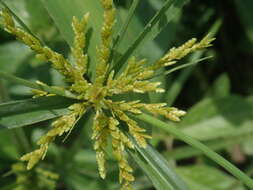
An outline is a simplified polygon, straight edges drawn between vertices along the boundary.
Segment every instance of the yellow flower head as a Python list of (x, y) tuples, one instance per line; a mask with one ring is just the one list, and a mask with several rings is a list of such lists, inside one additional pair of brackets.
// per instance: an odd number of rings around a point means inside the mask
[[(159, 69), (176, 63), (178, 60), (195, 51), (210, 46), (213, 39), (205, 38), (199, 42), (194, 38), (190, 40), (181, 46), (170, 50), (160, 59), (148, 67), (145, 60), (137, 60), (135, 57), (129, 58), (127, 67), (119, 75), (115, 76), (114, 71), (109, 71), (109, 64), (111, 53), (113, 31), (113, 27), (115, 22), (115, 10), (112, 0), (100, 0), (104, 10), (104, 22), (101, 31), (101, 43), (97, 49), (97, 56), (96, 77), (93, 83), (86, 80), (83, 76), (87, 73), (88, 55), (83, 52), (86, 39), (85, 35), (89, 16), (89, 12), (80, 20), (73, 16), (72, 26), (75, 35), (73, 48), (71, 50), (75, 62), (73, 65), (60, 54), (55, 52), (49, 48), (42, 46), (38, 40), (32, 36), (16, 26), (8, 10), (3, 10), (2, 14), (6, 31), (11, 33), (37, 53), (38, 57), (52, 63), (52, 66), (62, 74), (71, 85), (66, 89), (77, 95), (79, 102), (69, 107), (70, 113), (59, 118), (52, 123), (52, 127), (45, 136), (38, 141), (39, 149), (25, 155), (20, 159), (28, 162), (27, 168), (31, 169), (37, 162), (45, 157), (48, 148), (51, 142), (58, 136), (70, 132), (76, 123), (84, 114), (90, 108), (94, 110), (95, 114), (93, 125), (93, 133), (92, 137), (97, 160), (99, 173), (102, 178), (106, 178), (106, 156), (105, 149), (109, 142), (111, 142), (113, 153), (118, 162), (119, 172), (119, 180), (122, 185), (122, 190), (131, 190), (131, 181), (134, 181), (133, 170), (128, 163), (124, 152), (125, 148), (134, 149), (132, 141), (126, 136), (121, 124), (125, 124), (128, 128), (128, 132), (142, 148), (146, 148), (147, 140), (151, 138), (144, 129), (139, 126), (138, 122), (132, 119), (128, 114), (141, 114), (144, 110), (155, 115), (160, 115), (170, 120), (178, 122), (185, 112), (173, 107), (167, 107), (165, 103), (151, 104), (143, 103), (138, 100), (132, 101), (113, 101), (112, 97), (119, 94), (123, 94), (131, 92), (136, 93), (142, 93), (153, 92), (160, 93), (164, 92), (159, 82), (152, 82), (151, 79)], [(41, 91), (36, 91), (37, 96), (49, 95), (49, 93)]]

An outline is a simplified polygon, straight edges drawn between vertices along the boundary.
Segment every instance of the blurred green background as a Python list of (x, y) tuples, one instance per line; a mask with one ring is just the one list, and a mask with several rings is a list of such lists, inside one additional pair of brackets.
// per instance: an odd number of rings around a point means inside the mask
[[(180, 45), (187, 40), (193, 37), (200, 39), (210, 31), (215, 32), (216, 39), (213, 46), (206, 51), (196, 53), (180, 62), (181, 64), (206, 56), (212, 56), (212, 58), (190, 67), (185, 68), (168, 75), (164, 75), (157, 77), (164, 82), (165, 94), (155, 95), (151, 94), (150, 98), (152, 102), (164, 101), (171, 105), (187, 111), (187, 115), (182, 122), (176, 125), (187, 134), (201, 141), (218, 152), (252, 177), (253, 173), (253, 57), (253, 0), (190, 0), (182, 10), (179, 9), (173, 19), (154, 40), (145, 42), (136, 54), (141, 58), (147, 58), (151, 64), (172, 47)], [(180, 141), (176, 140), (160, 131), (154, 129), (152, 143), (157, 149), (171, 164), (175, 166), (178, 173), (188, 184), (192, 190), (239, 190), (247, 189), (242, 184), (200, 153)], [(114, 189), (118, 188), (117, 179), (117, 166), (109, 168), (109, 178), (105, 181), (99, 179), (92, 149), (92, 143), (89, 139), (90, 128), (85, 128), (77, 144), (80, 147), (72, 160), (60, 159), (67, 152), (68, 146), (71, 146), (70, 137), (64, 145), (53, 146), (44, 162), (45, 167), (61, 176), (57, 184), (57, 189), (91, 190), (102, 189)], [(39, 80), (51, 85), (64, 85), (62, 77), (47, 64), (36, 59), (30, 49), (0, 28), (0, 70), (13, 74), (31, 81)], [(49, 122), (45, 122), (26, 127), (24, 131), (14, 130), (0, 130), (0, 177), (0, 190), (14, 189), (16, 176), (12, 173), (8, 174), (11, 169), (11, 165), (17, 162), (20, 155), (26, 148), (26, 143), (35, 146), (35, 139), (47, 130), (42, 126), (47, 126)], [(8, 5), (38, 37), (42, 39), (51, 48), (68, 56), (69, 48), (53, 21), (40, 1), (28, 0), (5, 0)], [(163, 4), (164, 0), (142, 0), (130, 25), (125, 41), (129, 43), (134, 40), (146, 24)], [(30, 89), (4, 80), (0, 80), (0, 102), (23, 99), (31, 97)], [(118, 10), (118, 25), (125, 20), (131, 1), (127, 0), (114, 0)], [(153, 189), (152, 185), (139, 169), (137, 172), (136, 189)], [(28, 142), (23, 142), (18, 138), (23, 135), (28, 136)], [(83, 120), (80, 125), (90, 126), (88, 121)], [(75, 131), (71, 136), (75, 135)]]

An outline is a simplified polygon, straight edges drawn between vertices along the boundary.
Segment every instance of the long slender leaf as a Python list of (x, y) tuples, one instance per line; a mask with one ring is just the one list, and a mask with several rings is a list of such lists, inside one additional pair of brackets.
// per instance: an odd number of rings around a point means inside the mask
[(157, 190), (188, 190), (187, 186), (186, 185), (169, 165), (163, 157), (150, 145), (148, 145), (145, 149), (141, 148), (135, 143), (136, 151), (129, 151), (129, 152), (133, 158), (150, 179)]
[(10, 81), (26, 86), (34, 89), (43, 90), (43, 91), (58, 95), (66, 97), (75, 99), (76, 97), (75, 95), (68, 91), (62, 89), (56, 88), (51, 87), (45, 84), (36, 83), (25, 80), (21, 78), (15, 76), (11, 74), (0, 71), (0, 78), (3, 78), (9, 81)]
[[(183, 6), (188, 0), (167, 0), (162, 7), (149, 22), (145, 27), (144, 29), (134, 42), (126, 51), (123, 55), (116, 63), (113, 68), (117, 71), (119, 71), (121, 67), (125, 64), (127, 60), (143, 43), (148, 41), (154, 39), (170, 21), (178, 14), (180, 10)], [(167, 11), (169, 12), (169, 15), (165, 16)]]
[(0, 129), (8, 128), (8, 129), (30, 125), (36, 123), (47, 120), (55, 118), (65, 114), (69, 112), (70, 111), (66, 108), (75, 101), (72, 101), (74, 100), (54, 96), (56, 97), (44, 97), (40, 98), (17, 101), (16, 101), (0, 104)]
[(240, 180), (251, 189), (253, 188), (253, 180), (228, 161), (218, 154), (213, 151), (209, 148), (200, 142), (191, 137), (186, 135), (178, 129), (176, 127), (168, 125), (168, 124), (160, 120), (146, 114), (142, 114), (140, 115), (135, 115), (134, 117), (150, 124), (165, 131), (170, 134), (178, 138), (195, 148), (199, 150), (204, 154), (221, 166), (224, 168)]
[(188, 112), (183, 121), (178, 124), (183, 132), (188, 135), (198, 140), (210, 140), (220, 138), (224, 138), (236, 135), (249, 133), (253, 131), (252, 125), (253, 121), (252, 119), (253, 115), (253, 104), (242, 97), (235, 95), (231, 95), (226, 97), (213, 99), (214, 98), (207, 98), (192, 107)]
[[(113, 58), (114, 60), (116, 56), (115, 56), (119, 51), (118, 49), (120, 44), (122, 41), (122, 40), (126, 34), (127, 30), (129, 27), (129, 25), (132, 20), (134, 16), (134, 14), (138, 5), (140, 1), (141, 0), (134, 0), (128, 12), (126, 20), (123, 23), (118, 32), (116, 35), (115, 39), (113, 43), (112, 52), (110, 56), (110, 62), (111, 62)], [(114, 65), (110, 65), (110, 70), (113, 66)]]
[(208, 165), (197, 164), (193, 166), (189, 166), (179, 167), (178, 166), (177, 171), (187, 183), (192, 190), (246, 190), (246, 187), (245, 187), (238, 181), (234, 178), (228, 175), (224, 172), (220, 170), (217, 168), (208, 166)]
[[(253, 138), (253, 132), (249, 134), (245, 132), (245, 134), (241, 135), (242, 134), (238, 135), (232, 136), (224, 139), (222, 138), (217, 139), (204, 143), (206, 146), (215, 151), (224, 149), (233, 145), (238, 144)], [(185, 146), (173, 150), (169, 152), (165, 152), (163, 155), (167, 158), (170, 159), (174, 159), (178, 160), (188, 158), (195, 156), (197, 156), (203, 154), (201, 151), (190, 146)]]
[(124, 22), (115, 39), (113, 46), (114, 46), (113, 49), (115, 51), (117, 51), (118, 46), (121, 41), (124, 37), (128, 28), (129, 25), (134, 15), (136, 9), (140, 1), (141, 0), (134, 0), (128, 13), (128, 15), (125, 22)]

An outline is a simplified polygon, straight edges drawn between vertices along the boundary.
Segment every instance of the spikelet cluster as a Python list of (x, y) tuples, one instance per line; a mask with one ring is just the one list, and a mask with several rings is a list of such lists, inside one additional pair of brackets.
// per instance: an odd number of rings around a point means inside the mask
[[(160, 115), (172, 121), (178, 122), (186, 113), (183, 111), (173, 107), (169, 107), (164, 103), (151, 104), (143, 103), (138, 100), (130, 101), (113, 101), (113, 96), (130, 92), (137, 93), (142, 93), (153, 92), (160, 93), (164, 92), (159, 82), (152, 82), (150, 79), (155, 76), (156, 71), (164, 67), (174, 64), (180, 59), (197, 50), (209, 47), (213, 40), (206, 37), (199, 42), (194, 38), (190, 40), (181, 46), (170, 50), (160, 59), (151, 65), (147, 66), (146, 60), (138, 60), (134, 57), (130, 58), (126, 68), (119, 75), (115, 75), (114, 71), (109, 71), (113, 31), (113, 27), (116, 21), (115, 16), (115, 10), (112, 0), (100, 0), (101, 4), (104, 9), (104, 21), (101, 31), (101, 43), (97, 49), (97, 60), (95, 81), (93, 83), (86, 80), (84, 76), (87, 74), (88, 60), (88, 55), (84, 52), (89, 12), (80, 20), (73, 16), (72, 26), (75, 35), (73, 46), (71, 50), (74, 63), (72, 64), (60, 54), (55, 52), (49, 48), (44, 46), (34, 37), (16, 26), (8, 10), (4, 10), (2, 13), (5, 29), (27, 45), (36, 52), (38, 57), (42, 58), (46, 61), (51, 62), (53, 67), (61, 73), (70, 85), (65, 89), (77, 95), (77, 99), (82, 103), (76, 103), (69, 107), (70, 112), (53, 122), (51, 128), (46, 135), (42, 137), (38, 142), (39, 148), (36, 150), (23, 156), (20, 160), (28, 161), (27, 169), (31, 169), (37, 162), (45, 157), (49, 144), (53, 142), (56, 137), (66, 133), (70, 133), (75, 124), (84, 114), (89, 109), (95, 112), (92, 137), (97, 160), (99, 173), (102, 178), (106, 178), (106, 148), (111, 145), (115, 158), (118, 162), (119, 174), (119, 180), (121, 184), (121, 190), (132, 190), (131, 184), (134, 180), (133, 169), (128, 163), (125, 150), (135, 148), (132, 142), (125, 133), (128, 132), (138, 144), (141, 147), (145, 148), (147, 144), (147, 139), (151, 138), (143, 128), (139, 126), (138, 122), (131, 118), (129, 114), (141, 114), (144, 110), (155, 115)], [(40, 91), (36, 91), (37, 96), (48, 96), (49, 92)], [(122, 128), (123, 123), (128, 130)]]
[(86, 109), (86, 107), (84, 104), (80, 103), (81, 104), (74, 104), (69, 107), (70, 111), (70, 114), (66, 115), (63, 116), (58, 119), (52, 123), (51, 127), (52, 127), (47, 133), (46, 135), (41, 137), (37, 143), (40, 147), (36, 150), (21, 157), (22, 162), (23, 161), (28, 161), (27, 168), (28, 169), (30, 169), (34, 167), (34, 166), (37, 162), (45, 157), (49, 146), (51, 142), (53, 142), (55, 138), (71, 131), (73, 127), (80, 118), (84, 113)]
[(108, 61), (110, 57), (110, 48), (112, 39), (113, 27), (113, 26), (115, 22), (115, 10), (113, 6), (113, 0), (100, 0), (102, 5), (104, 9), (104, 21), (101, 32), (101, 40), (102, 42), (99, 48), (97, 48), (98, 66), (96, 70), (96, 79), (95, 83), (98, 85), (102, 85), (104, 82), (109, 66)]
[(25, 164), (23, 163), (18, 162), (18, 163), (13, 164), (11, 168), (11, 173), (15, 174), (16, 178), (16, 187), (12, 190), (26, 190), (30, 189), (43, 190), (45, 189), (50, 190), (54, 190), (56, 186), (57, 180), (59, 179), (59, 175), (47, 170), (40, 168), (39, 167), (32, 171), (27, 171), (26, 168)]

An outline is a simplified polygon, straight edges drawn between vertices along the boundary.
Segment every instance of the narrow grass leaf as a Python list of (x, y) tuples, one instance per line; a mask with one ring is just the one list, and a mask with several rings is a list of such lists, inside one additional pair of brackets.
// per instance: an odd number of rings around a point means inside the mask
[(187, 183), (192, 190), (246, 190), (246, 188), (238, 181), (234, 178), (228, 175), (222, 171), (214, 167), (212, 167), (202, 164), (197, 164), (193, 166), (189, 166), (179, 167), (178, 166), (177, 171)]
[[(149, 22), (145, 27), (141, 33), (133, 43), (126, 51), (123, 55), (116, 63), (113, 68), (117, 71), (119, 71), (121, 67), (125, 64), (128, 59), (143, 43), (154, 39), (170, 21), (178, 14), (183, 6), (188, 0), (167, 0), (162, 7)], [(168, 11), (169, 15), (165, 16), (167, 11)]]
[(61, 96), (62, 96), (74, 99), (76, 98), (76, 96), (70, 92), (66, 90), (58, 88), (51, 87), (45, 84), (42, 84), (28, 81), (21, 78), (20, 78), (8, 73), (0, 71), (0, 78), (2, 78), (15, 83), (20, 84), (33, 89), (43, 90), (43, 91), (47, 92)]
[(137, 116), (135, 115), (133, 116), (156, 127), (163, 130), (168, 133), (181, 140), (193, 147), (199, 150), (205, 155), (228, 171), (240, 180), (247, 186), (252, 189), (253, 189), (253, 180), (245, 174), (235, 166), (218, 154), (209, 148), (199, 141), (189, 136), (188, 136), (175, 127), (168, 124), (158, 119), (146, 114), (142, 114)]
[(124, 37), (128, 28), (129, 25), (133, 17), (137, 7), (140, 1), (141, 0), (133, 0), (132, 4), (128, 13), (126, 20), (123, 24), (118, 33), (116, 36), (113, 46), (113, 50), (116, 51), (117, 51), (118, 46), (121, 42), (121, 41)]
[(230, 95), (230, 96), (219, 98), (207, 98), (201, 101), (190, 109), (182, 122), (179, 123), (180, 128), (185, 134), (202, 141), (228, 137), (232, 135), (249, 133), (253, 131), (252, 125), (253, 121), (253, 104), (242, 97), (235, 95)]
[(8, 129), (26, 126), (29, 125), (43, 121), (55, 118), (65, 114), (69, 112), (70, 111), (66, 108), (74, 102), (73, 100), (61, 97), (55, 97), (46, 97), (17, 101), (9, 102), (1, 104), (0, 105), (0, 129)]
[(135, 142), (136, 151), (129, 151), (130, 154), (139, 166), (146, 174), (152, 182), (156, 189), (159, 190), (188, 190), (187, 186), (186, 185), (182, 179), (177, 175), (173, 168), (171, 168), (165, 159), (150, 145), (149, 145), (144, 149), (140, 147)]
[[(249, 134), (246, 130), (244, 134), (236, 135), (229, 137), (225, 138), (221, 138), (213, 140), (203, 143), (204, 144), (208, 147), (214, 151), (222, 150), (236, 144), (240, 144), (249, 140), (252, 139), (253, 135), (253, 131), (250, 133)], [(185, 146), (173, 150), (169, 152), (164, 152), (163, 156), (164, 155), (167, 159), (172, 159), (179, 160), (188, 158), (201, 155), (203, 154), (201, 151), (190, 146)]]

